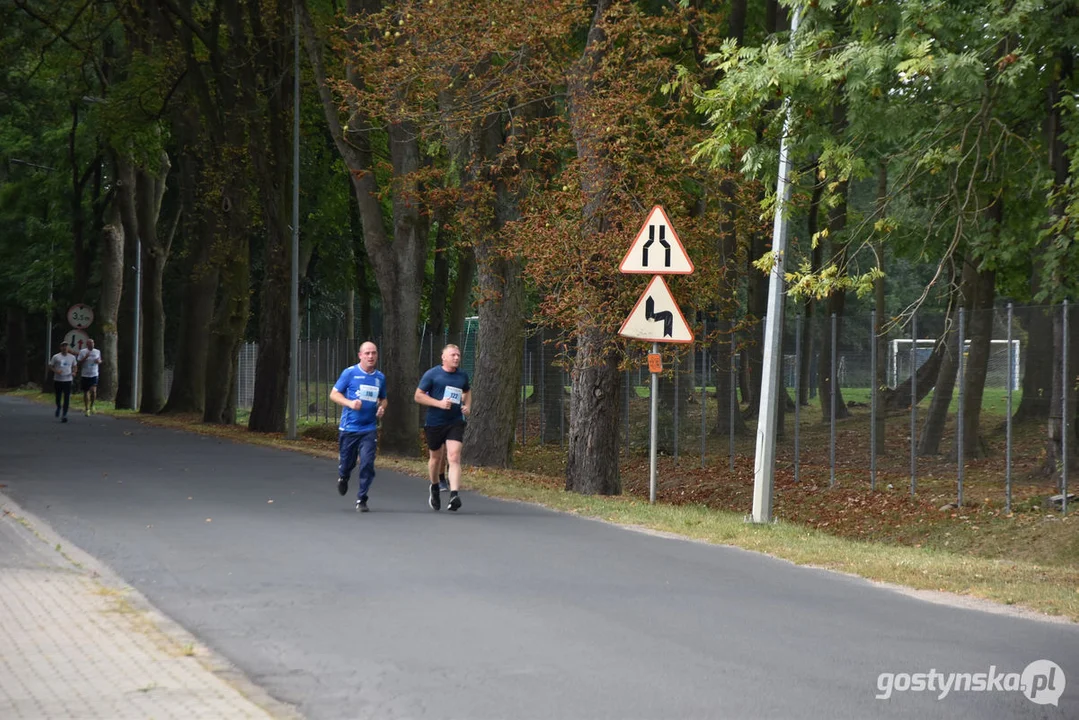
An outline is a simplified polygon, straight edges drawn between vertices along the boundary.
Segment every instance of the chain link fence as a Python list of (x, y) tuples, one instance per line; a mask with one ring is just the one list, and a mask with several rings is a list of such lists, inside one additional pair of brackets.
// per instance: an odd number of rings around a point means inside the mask
[[(1067, 312), (1063, 306), (965, 311), (952, 317), (933, 313), (882, 322), (878, 343), (873, 316), (788, 315), (783, 332), (779, 424), (777, 430), (777, 464), (797, 482), (825, 483), (854, 482), (908, 484), (915, 493), (920, 474), (956, 473), (961, 504), (965, 459), (959, 438), (974, 415), (960, 412), (964, 398), (981, 387), (978, 418), (981, 448), (1000, 465), (1001, 480), (1010, 487), (1013, 451), (1011, 418), (1031, 389), (1039, 396), (1027, 398), (1030, 406), (1048, 404), (1051, 378), (1068, 361), (1052, 341), (1053, 315)], [(726, 335), (714, 331), (718, 323), (698, 318), (695, 344), (662, 346), (664, 370), (659, 383), (658, 444), (661, 454), (676, 462), (729, 468), (753, 466), (763, 327)], [(557, 332), (531, 329), (525, 341), (515, 433), (518, 447), (538, 445), (565, 447), (569, 424), (573, 347), (556, 344)], [(339, 336), (302, 340), (299, 358), (300, 421), (337, 424), (339, 410), (327, 397), (342, 368), (355, 363), (359, 342)], [(623, 365), (620, 428), (622, 456), (647, 455), (650, 439), (650, 376), (645, 359), (651, 343), (630, 340)], [(441, 347), (452, 341), (462, 349), (462, 368), (471, 375), (475, 366), (477, 318), (470, 318), (465, 331), (453, 335), (424, 333), (416, 365), (421, 370), (438, 364)], [(239, 359), (238, 408), (251, 407), (258, 346), (244, 345)], [(947, 398), (936, 399), (937, 386), (951, 390)], [(1058, 487), (1065, 495), (1066, 463)], [(880, 394), (872, 393), (875, 375), (880, 378)], [(921, 369), (912, 383), (911, 368)], [(1035, 452), (1026, 445), (1018, 452)]]

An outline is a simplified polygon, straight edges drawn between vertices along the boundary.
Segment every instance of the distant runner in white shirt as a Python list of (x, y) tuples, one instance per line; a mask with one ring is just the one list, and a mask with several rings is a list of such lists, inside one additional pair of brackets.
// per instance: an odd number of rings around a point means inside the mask
[(51, 357), (49, 368), (54, 374), (54, 384), (56, 404), (55, 417), (62, 417), (61, 421), (66, 424), (74, 372), (77, 364), (77, 357), (69, 351), (69, 346), (67, 342), (62, 342), (60, 346), (60, 352)]
[(95, 348), (94, 339), (88, 339), (86, 347), (79, 351), (78, 362), (81, 380), (80, 384), (84, 401), (84, 412), (86, 416), (93, 414), (95, 407), (97, 389), (99, 378), (100, 365), (102, 361), (101, 352)]

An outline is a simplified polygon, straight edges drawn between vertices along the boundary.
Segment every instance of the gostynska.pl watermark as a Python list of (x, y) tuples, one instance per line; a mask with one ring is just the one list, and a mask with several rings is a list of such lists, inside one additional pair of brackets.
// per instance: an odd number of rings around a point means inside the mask
[(1032, 662), (1021, 672), (1001, 672), (992, 664), (986, 672), (962, 673), (944, 673), (932, 668), (929, 672), (909, 673), (882, 672), (877, 679), (877, 699), (888, 700), (896, 693), (917, 692), (934, 692), (941, 701), (952, 693), (969, 692), (1020, 692), (1031, 702), (1041, 705), (1051, 704), (1056, 706), (1065, 688), (1066, 681), (1063, 670), (1054, 662), (1042, 659)]

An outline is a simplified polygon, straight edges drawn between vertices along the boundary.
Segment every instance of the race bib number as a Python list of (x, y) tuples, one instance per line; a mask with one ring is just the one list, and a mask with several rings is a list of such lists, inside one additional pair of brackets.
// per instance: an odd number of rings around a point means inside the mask
[(444, 393), (443, 400), (451, 400), (451, 403), (459, 405), (462, 403), (463, 393), (462, 389), (457, 387), (447, 386)]
[(379, 390), (378, 386), (372, 385), (360, 385), (356, 392), (356, 397), (362, 401), (369, 402), (377, 402), (378, 398)]

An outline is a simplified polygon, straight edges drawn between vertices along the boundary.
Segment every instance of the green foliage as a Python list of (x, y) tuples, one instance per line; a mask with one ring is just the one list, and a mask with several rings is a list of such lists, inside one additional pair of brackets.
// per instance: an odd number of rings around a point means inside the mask
[[(713, 88), (701, 89), (699, 107), (713, 129), (711, 136), (697, 147), (695, 160), (721, 166), (739, 162), (741, 171), (774, 187), (779, 138), (789, 110), (789, 149), (796, 168), (817, 167), (817, 178), (795, 172), (795, 214), (803, 213), (813, 183), (821, 183), (824, 207), (833, 207), (852, 182), (871, 176), (885, 163), (889, 174), (886, 221), (851, 223), (841, 245), (862, 249), (884, 239), (900, 257), (943, 263), (962, 247), (1005, 280), (1030, 272), (1031, 255), (1044, 251), (1044, 273), (1057, 297), (1077, 290), (1058, 281), (1074, 277), (1075, 199), (1074, 169), (1067, 184), (1044, 191), (1050, 178), (1044, 136), (1046, 89), (1060, 52), (1072, 54), (1079, 20), (1060, 3), (1022, 2), (836, 2), (801, 3), (804, 21), (793, 39), (784, 34), (747, 48), (728, 42), (708, 58), (720, 75)], [(833, 277), (812, 278), (796, 272), (796, 291), (815, 294), (836, 286)], [(991, 223), (985, 218), (992, 202), (1003, 204), (1003, 223)], [(1075, 74), (1065, 81), (1067, 102), (1074, 108)], [(774, 211), (774, 197), (763, 202), (765, 213)], [(1053, 206), (1071, 208), (1066, 213), (1052, 212)]]

